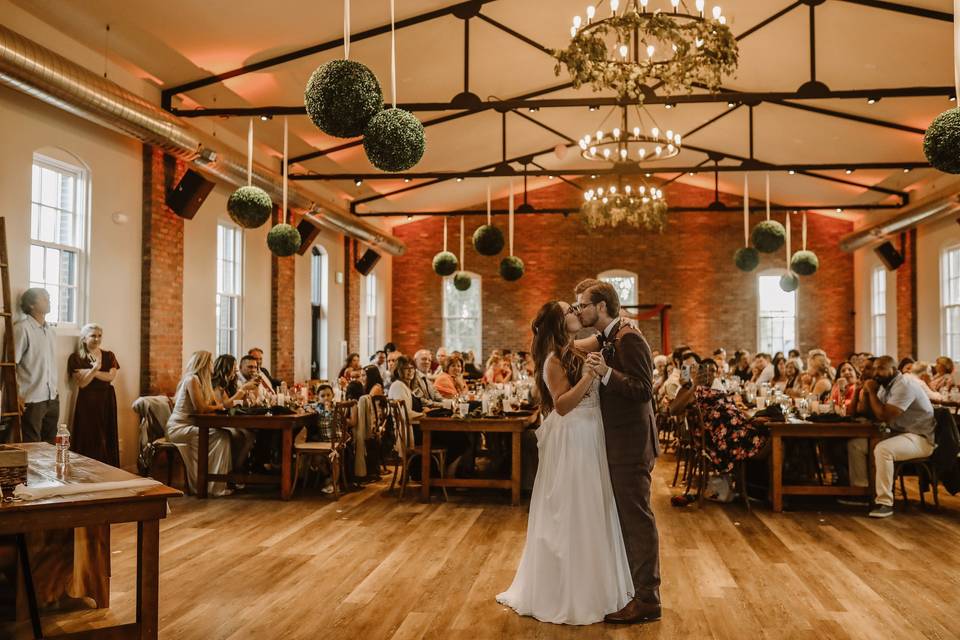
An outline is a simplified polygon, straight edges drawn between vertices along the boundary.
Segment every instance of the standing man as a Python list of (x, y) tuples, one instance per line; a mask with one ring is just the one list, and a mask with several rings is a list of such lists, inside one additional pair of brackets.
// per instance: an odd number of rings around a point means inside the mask
[(585, 363), (601, 378), (600, 400), (608, 463), (634, 589), (633, 599), (622, 609), (605, 617), (606, 622), (628, 624), (658, 620), (661, 616), (659, 553), (659, 537), (654, 515), (650, 505), (651, 475), (659, 449), (653, 404), (652, 359), (649, 345), (639, 331), (619, 319), (620, 301), (615, 289), (610, 283), (600, 282), (586, 287), (583, 282), (577, 288), (577, 311), (583, 326), (601, 331), (597, 336), (577, 341), (577, 347), (589, 352)]
[(46, 322), (45, 317), (50, 312), (50, 300), (48, 292), (41, 288), (29, 288), (21, 296), (21, 309), (25, 316), (14, 324), (14, 336), (16, 371), (21, 405), (23, 409), (22, 436), (24, 442), (54, 442), (59, 420), (59, 401), (56, 375), (55, 344), (56, 335), (54, 327)]

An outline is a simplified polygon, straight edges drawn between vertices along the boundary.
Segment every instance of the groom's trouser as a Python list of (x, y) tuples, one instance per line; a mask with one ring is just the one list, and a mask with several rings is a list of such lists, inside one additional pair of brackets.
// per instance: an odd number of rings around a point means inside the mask
[(644, 463), (610, 464), (609, 468), (629, 565), (635, 590), (634, 597), (646, 602), (660, 602), (660, 591), (659, 538), (654, 514), (650, 506), (651, 490), (651, 474), (654, 464), (652, 460)]

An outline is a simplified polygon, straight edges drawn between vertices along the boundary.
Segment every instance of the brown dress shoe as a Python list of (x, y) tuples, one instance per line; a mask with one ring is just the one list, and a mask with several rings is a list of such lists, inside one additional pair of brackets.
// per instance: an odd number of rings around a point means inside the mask
[(632, 599), (624, 608), (617, 612), (605, 616), (604, 621), (608, 623), (619, 624), (634, 624), (655, 621), (661, 619), (661, 607), (659, 603), (651, 603), (643, 602), (638, 599)]

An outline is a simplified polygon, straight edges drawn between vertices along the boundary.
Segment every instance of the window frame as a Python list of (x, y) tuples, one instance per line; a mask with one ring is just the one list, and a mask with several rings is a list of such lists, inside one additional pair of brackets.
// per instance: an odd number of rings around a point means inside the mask
[(367, 362), (378, 349), (379, 343), (377, 339), (377, 309), (379, 302), (379, 298), (377, 289), (378, 279), (375, 273), (370, 273), (364, 277), (364, 285), (363, 298), (361, 302), (365, 329), (365, 346), (367, 351), (362, 358)]
[[(949, 300), (950, 280), (949, 258), (951, 254), (956, 254), (960, 263), (960, 244), (950, 244), (942, 248), (939, 259), (940, 299), (940, 339), (941, 353), (947, 357), (956, 358), (960, 357), (960, 349), (955, 351), (950, 348), (950, 335), (956, 335), (960, 334), (960, 329), (953, 334), (948, 333), (949, 325), (948, 312), (952, 309), (960, 308), (960, 296), (955, 300)], [(957, 272), (952, 279), (960, 280), (960, 266), (958, 266)]]
[[(48, 320), (51, 324), (62, 328), (78, 330), (86, 322), (89, 269), (89, 248), (90, 172), (79, 160), (75, 163), (56, 158), (37, 150), (33, 153), (31, 165), (30, 224), (30, 252), (28, 267), (28, 281), (30, 287), (41, 287), (49, 291), (51, 285), (57, 287), (57, 301), (62, 302), (62, 290), (73, 289), (73, 321), (63, 321), (58, 305), (56, 320)], [(40, 201), (34, 200), (34, 190), (43, 188), (33, 184), (33, 171), (35, 167), (71, 176), (74, 182), (73, 195), (73, 209), (70, 213), (73, 218), (73, 235), (76, 243), (72, 245), (43, 240), (34, 236), (34, 225), (41, 223), (34, 219), (34, 209), (42, 207), (51, 208)], [(40, 279), (34, 277), (32, 262), (34, 247), (40, 248), (43, 252), (52, 251), (73, 254), (75, 262), (75, 274), (74, 283), (63, 283), (61, 269), (60, 278), (56, 283), (47, 280), (45, 272)], [(59, 212), (69, 212), (59, 207), (51, 207)]]
[(462, 344), (452, 344), (448, 332), (448, 321), (460, 321), (474, 319), (474, 316), (447, 316), (447, 298), (448, 284), (452, 287), (453, 276), (441, 278), (441, 326), (442, 346), (447, 349), (464, 351), (472, 348), (478, 361), (482, 361), (483, 335), (483, 290), (482, 277), (479, 273), (468, 271), (462, 271), (457, 273), (471, 277), (471, 288), (467, 291), (473, 291), (476, 286), (476, 297), (477, 303), (476, 316), (477, 326), (475, 336), (475, 344), (464, 348)]
[[(793, 296), (793, 345), (783, 340), (780, 349), (774, 348), (767, 349), (763, 339), (763, 321), (765, 317), (775, 318), (775, 316), (765, 316), (764, 312), (761, 282), (761, 278), (774, 278), (778, 280), (785, 272), (779, 269), (774, 270), (768, 270), (758, 273), (755, 280), (757, 300), (756, 314), (757, 326), (757, 352), (768, 352), (772, 354), (781, 351), (786, 353), (791, 349), (799, 349), (799, 298), (797, 290), (785, 293)], [(776, 286), (779, 288), (779, 281)]]
[[(872, 351), (876, 356), (885, 355), (887, 351), (886, 310), (887, 280), (887, 270), (882, 266), (875, 266), (871, 271), (870, 294), (870, 313), (871, 321), (870, 330)], [(882, 327), (882, 332), (877, 330)]]
[[(311, 318), (314, 307), (319, 307), (320, 315), (318, 369), (317, 374), (320, 379), (326, 379), (328, 370), (328, 352), (329, 332), (328, 317), (329, 276), (329, 264), (327, 252), (322, 247), (314, 245), (310, 251), (311, 291)], [(314, 354), (314, 346), (312, 342), (314, 329), (311, 324), (311, 361)]]
[[(233, 355), (239, 359), (243, 323), (244, 263), (244, 244), (245, 236), (241, 227), (219, 219), (217, 227), (216, 280), (215, 313), (215, 357), (226, 353)], [(221, 308), (222, 298), (229, 298), (235, 305), (236, 326), (225, 329), (231, 334), (228, 351), (221, 351), (221, 342), (223, 327), (221, 323)], [(235, 292), (223, 290), (224, 262), (232, 262), (234, 266)], [(227, 261), (223, 256), (224, 241), (229, 240), (224, 236), (229, 233), (233, 240), (235, 256), (233, 260)]]
[(632, 278), (634, 283), (633, 290), (634, 297), (630, 300), (620, 300), (621, 306), (628, 307), (636, 307), (639, 303), (639, 277), (637, 273), (622, 269), (613, 269), (602, 272), (597, 275), (597, 279), (609, 283), (608, 279), (619, 278)]

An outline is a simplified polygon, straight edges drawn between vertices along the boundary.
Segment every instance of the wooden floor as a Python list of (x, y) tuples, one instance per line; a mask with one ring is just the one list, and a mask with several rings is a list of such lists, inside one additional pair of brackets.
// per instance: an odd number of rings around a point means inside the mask
[[(869, 520), (856, 509), (840, 510), (828, 505), (778, 515), (759, 505), (750, 516), (741, 506), (709, 504), (703, 509), (670, 507), (672, 460), (664, 458), (656, 471), (655, 504), (661, 535), (664, 614), (661, 622), (641, 627), (559, 627), (520, 617), (494, 602), (494, 595), (508, 587), (522, 549), (527, 509), (507, 507), (503, 494), (455, 494), (449, 503), (420, 504), (411, 498), (399, 502), (376, 485), (333, 502), (313, 491), (287, 503), (257, 495), (205, 501), (178, 499), (161, 528), (161, 637), (180, 640), (337, 639), (636, 638), (960, 638), (960, 499), (946, 497), (940, 513), (921, 512), (918, 506), (884, 521)], [(73, 631), (133, 619), (134, 527), (114, 528), (113, 608), (44, 618), (46, 632)], [(16, 637), (29, 637), (27, 627), (19, 627)]]

